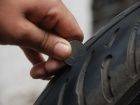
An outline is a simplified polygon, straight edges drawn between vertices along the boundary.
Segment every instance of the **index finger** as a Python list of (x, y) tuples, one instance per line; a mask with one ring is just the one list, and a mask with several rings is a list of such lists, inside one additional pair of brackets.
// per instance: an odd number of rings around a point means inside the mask
[[(76, 40), (81, 40), (82, 42), (83, 38), (83, 33), (80, 27), (75, 18), (72, 14), (66, 7), (63, 3), (64, 2), (60, 2), (60, 6), (59, 4), (58, 8), (55, 8), (49, 11), (48, 14), (50, 14), (50, 16), (54, 14), (55, 16), (55, 13), (57, 18), (58, 18), (56, 23), (53, 28), (54, 28), (54, 29), (58, 34), (67, 39), (71, 40), (75, 39)], [(43, 22), (46, 23), (47, 26), (47, 22)]]
[(82, 41), (83, 39), (83, 33), (76, 20), (72, 14), (66, 7), (61, 0), (44, 0), (44, 3), (43, 1), (37, 4), (39, 4), (38, 7), (40, 8), (36, 8), (32, 9), (34, 11), (31, 11), (29, 18), (32, 21), (37, 21), (39, 22), (39, 26), (45, 30), (46, 31), (52, 31), (56, 33), (60, 36), (66, 39), (71, 40), (78, 40)]

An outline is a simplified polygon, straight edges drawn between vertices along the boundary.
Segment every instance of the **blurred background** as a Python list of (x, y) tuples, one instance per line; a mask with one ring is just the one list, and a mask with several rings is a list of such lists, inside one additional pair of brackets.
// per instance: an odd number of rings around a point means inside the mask
[[(12, 46), (0, 46), (0, 105), (33, 105), (33, 104), (37, 98), (41, 93), (46, 86), (48, 82), (48, 81), (39, 80), (35, 80), (31, 78), (29, 74), (31, 66), (30, 62), (26, 59), (23, 53), (18, 47)], [(73, 14), (77, 20), (81, 27), (85, 35), (85, 37), (84, 41), (88, 40), (91, 36), (92, 37), (97, 30), (104, 25), (111, 19), (116, 15), (134, 3), (139, 0), (63, 0), (63, 1)]]

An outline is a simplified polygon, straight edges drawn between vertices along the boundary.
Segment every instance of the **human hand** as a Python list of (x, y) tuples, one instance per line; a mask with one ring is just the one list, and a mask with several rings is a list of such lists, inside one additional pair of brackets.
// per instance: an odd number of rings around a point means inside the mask
[[(6, 45), (7, 44), (20, 46), (23, 50), (28, 59), (30, 60), (33, 65), (33, 67), (31, 71), (31, 76), (34, 78), (40, 78), (45, 79), (55, 74), (57, 71), (59, 69), (64, 65), (63, 60), (70, 56), (71, 52), (71, 47), (68, 41), (73, 40), (78, 40), (82, 41), (83, 39), (83, 34), (79, 26), (73, 16), (65, 6), (60, 0), (0, 0), (0, 44)], [(41, 53), (49, 55), (49, 58), (46, 62)]]

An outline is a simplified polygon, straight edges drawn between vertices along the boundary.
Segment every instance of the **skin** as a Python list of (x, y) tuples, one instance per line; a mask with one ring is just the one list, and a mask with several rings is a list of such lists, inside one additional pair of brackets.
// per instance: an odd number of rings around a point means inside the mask
[[(64, 65), (63, 61), (70, 56), (71, 52), (71, 47), (69, 43), (69, 41), (74, 40), (78, 40), (82, 41), (83, 39), (83, 34), (81, 30), (74, 17), (60, 0), (0, 0), (0, 44), (5, 45), (16, 45), (20, 47), (24, 52), (26, 56), (33, 65), (33, 67), (31, 70), (31, 76), (36, 79), (47, 79), (56, 73), (59, 69), (63, 67)], [(45, 54), (49, 56), (49, 58), (46, 62), (42, 55), (43, 54)]]

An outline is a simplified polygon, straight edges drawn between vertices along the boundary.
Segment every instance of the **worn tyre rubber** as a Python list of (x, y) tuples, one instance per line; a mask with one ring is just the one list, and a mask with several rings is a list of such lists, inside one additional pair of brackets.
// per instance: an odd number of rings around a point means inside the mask
[(91, 39), (87, 42), (85, 44), (87, 51), (84, 55), (78, 58), (71, 67), (66, 67), (52, 79), (49, 83), (47, 87), (38, 99), (34, 105), (140, 105), (140, 4), (139, 2), (134, 5), (117, 16), (106, 26), (104, 27), (96, 33), (95, 37)]

